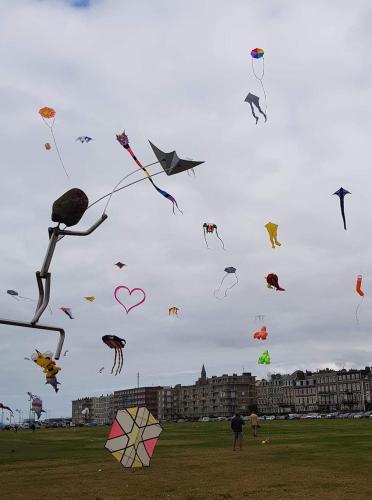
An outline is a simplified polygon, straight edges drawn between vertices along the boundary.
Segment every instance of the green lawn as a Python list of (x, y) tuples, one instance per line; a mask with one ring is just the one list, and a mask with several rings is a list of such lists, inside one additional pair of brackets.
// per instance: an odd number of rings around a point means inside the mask
[[(149, 468), (133, 471), (123, 469), (104, 447), (109, 428), (44, 429), (35, 431), (0, 431), (0, 498), (5, 500), (22, 499), (35, 500), (48, 499), (123, 499), (127, 500), (158, 499), (214, 500), (248, 498), (253, 499), (372, 499), (372, 420), (357, 420), (277, 421), (263, 422), (259, 437), (255, 439), (249, 434), (249, 426), (245, 431), (243, 451), (232, 452), (232, 439), (228, 422), (166, 424)], [(261, 441), (268, 438), (271, 443), (264, 445)]]

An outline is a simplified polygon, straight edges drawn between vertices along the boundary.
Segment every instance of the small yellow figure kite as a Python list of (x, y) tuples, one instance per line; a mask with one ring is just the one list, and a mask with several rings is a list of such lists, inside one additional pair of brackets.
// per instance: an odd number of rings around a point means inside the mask
[(277, 231), (278, 225), (274, 223), (270, 222), (268, 222), (265, 226), (269, 234), (270, 241), (272, 245), (272, 248), (275, 248), (275, 246), (281, 246), (281, 244), (277, 239)]
[(85, 296), (87, 297), (83, 297), (89, 302), (93, 302), (95, 299), (95, 297), (93, 296)]
[(179, 308), (172, 306), (174, 307), (170, 307), (168, 311), (170, 317), (171, 315), (173, 316), (177, 316), (178, 318), (178, 312)]

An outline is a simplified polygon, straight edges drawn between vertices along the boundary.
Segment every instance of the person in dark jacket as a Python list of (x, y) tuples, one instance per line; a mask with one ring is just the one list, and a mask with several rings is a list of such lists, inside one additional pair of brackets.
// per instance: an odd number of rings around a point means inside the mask
[(243, 432), (243, 428), (242, 426), (246, 424), (238, 412), (231, 420), (231, 428), (234, 434), (233, 449), (234, 452), (236, 450), (236, 446), (238, 443), (240, 451), (242, 448)]

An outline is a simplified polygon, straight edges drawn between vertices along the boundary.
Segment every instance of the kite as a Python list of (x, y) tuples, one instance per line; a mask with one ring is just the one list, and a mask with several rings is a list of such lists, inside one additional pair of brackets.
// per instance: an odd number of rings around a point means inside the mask
[(245, 102), (248, 102), (250, 106), (251, 110), (251, 112), (256, 121), (256, 125), (257, 125), (259, 118), (255, 113), (254, 109), (254, 105), (256, 107), (259, 112), (260, 113), (264, 116), (265, 120), (266, 123), (267, 119), (267, 116), (265, 112), (261, 109), (259, 101), (259, 97), (249, 92), (245, 99)]
[(204, 223), (203, 226), (203, 232), (205, 241), (207, 248), (209, 248), (208, 243), (206, 238), (206, 234), (212, 234), (215, 230), (217, 238), (221, 241), (224, 251), (225, 249), (224, 243), (223, 241), (220, 237), (218, 233), (217, 225), (216, 224), (208, 223)]
[(135, 162), (144, 172), (148, 179), (156, 190), (163, 196), (172, 202), (173, 206), (173, 214), (175, 205), (180, 212), (181, 212), (176, 201), (173, 196), (172, 196), (165, 191), (159, 188), (153, 181), (145, 167), (141, 163), (137, 158), (131, 148), (129, 144), (129, 140), (124, 130), (123, 134), (117, 134), (116, 137), (118, 141), (128, 152), (132, 157)]
[(72, 315), (71, 309), (66, 307), (60, 307), (59, 309), (65, 313), (70, 319), (74, 319), (74, 317)]
[(266, 350), (259, 356), (258, 360), (258, 364), (270, 364), (271, 361), (270, 356), (268, 350)]
[[(265, 123), (267, 120), (267, 103), (266, 92), (263, 83), (264, 76), (265, 72), (264, 61), (264, 50), (260, 48), (256, 48), (251, 51), (252, 71), (254, 76), (260, 83), (264, 97), (265, 103), (265, 112), (261, 112), (258, 102), (258, 98), (252, 94), (250, 95), (253, 97), (248, 100), (250, 93), (245, 100), (250, 103), (254, 117), (256, 118), (256, 125), (258, 120), (253, 111), (253, 107), (250, 101), (251, 100), (253, 104), (255, 104), (259, 111), (263, 114), (265, 118)], [(255, 68), (255, 61), (257, 61), (257, 65), (259, 59), (262, 59), (261, 74), (257, 74)]]
[(33, 299), (19, 295), (19, 293), (17, 291), (13, 290), (7, 290), (7, 294), (8, 294), (13, 297), (17, 300), (22, 299), (26, 300), (33, 301)]
[(339, 196), (340, 202), (341, 213), (343, 221), (344, 228), (346, 231), (346, 222), (344, 208), (344, 199), (346, 194), (351, 194), (350, 192), (345, 189), (341, 187), (340, 188), (340, 189), (334, 193), (332, 194)]
[(255, 318), (256, 321), (263, 321), (264, 319), (264, 315), (256, 315)]
[(197, 161), (185, 159), (180, 159), (175, 151), (170, 152), (166, 153), (161, 150), (149, 141), (151, 147), (154, 153), (165, 172), (168, 176), (177, 174), (184, 171), (192, 169), (201, 164), (205, 161)]
[(30, 360), (30, 358), (28, 357), (24, 357), (24, 360)]
[(65, 350), (63, 356), (65, 357), (69, 351), (70, 350)]
[[(62, 159), (56, 140), (54, 134), (53, 128), (55, 119), (56, 111), (52, 108), (46, 107), (44, 107), (39, 110), (40, 117), (41, 116), (43, 121), (45, 124), (50, 130), (56, 150), (61, 164), (64, 170), (67, 177), (69, 178), (69, 176)], [(45, 146), (47, 150), (49, 148)], [(51, 122), (48, 121), (51, 120)]]
[(365, 295), (361, 288), (362, 282), (362, 275), (358, 275), (357, 277), (356, 286), (356, 291), (362, 298)]
[(236, 280), (230, 287), (226, 288), (224, 295), (225, 297), (227, 296), (227, 292), (237, 284), (238, 284), (238, 278), (236, 272), (236, 268), (232, 267), (228, 267), (224, 269), (224, 270), (226, 274), (225, 275), (222, 279), (220, 285), (218, 289), (214, 290), (214, 294), (217, 299), (216, 292), (219, 292), (221, 288), (224, 281), (229, 274), (234, 274), (236, 279)]
[(88, 296), (84, 297), (88, 302), (94, 302), (95, 298), (94, 296)]
[(51, 145), (49, 143), (45, 143), (44, 146), (46, 150), (50, 150), (51, 149)]
[(31, 401), (31, 411), (33, 411), (36, 415), (39, 421), (42, 412), (46, 413), (45, 412), (42, 407), (42, 401), (39, 396), (34, 395), (30, 392), (27, 392), (30, 398), (29, 401)]
[[(131, 290), (127, 287), (122, 285), (120, 285), (115, 288), (114, 292), (114, 296), (116, 300), (125, 310), (127, 314), (133, 309), (138, 306), (142, 304), (146, 299), (146, 295), (144, 291), (140, 288), (135, 288)], [(123, 289), (127, 290), (130, 296), (131, 296), (133, 292), (138, 291), (142, 293), (143, 294), (143, 298), (138, 302), (132, 306), (128, 308), (121, 302), (117, 295), (119, 291), (119, 290)]]
[(265, 226), (269, 234), (270, 241), (273, 249), (276, 246), (281, 246), (281, 244), (277, 239), (277, 231), (278, 225), (274, 223), (270, 222), (268, 222)]
[(112, 425), (105, 447), (122, 466), (126, 468), (137, 468), (149, 466), (157, 442), (162, 429), (157, 419), (144, 407), (135, 407), (123, 409), (118, 411)]
[(125, 266), (127, 265), (123, 263), (119, 261), (120, 262), (118, 262), (114, 265), (116, 266), (120, 269), (121, 269)]
[[(22, 296), (16, 291), (14, 290), (7, 290), (7, 294), (8, 294), (17, 300), (21, 299), (30, 301), (35, 302), (35, 300), (28, 297)], [(53, 314), (52, 310), (48, 304), (48, 309), (51, 315)]]
[(178, 314), (179, 308), (172, 306), (174, 307), (170, 307), (168, 311), (169, 316), (177, 316), (178, 318)]
[(0, 403), (0, 408), (3, 412), (3, 410), (8, 410), (13, 416), (13, 412), (10, 407), (3, 405), (5, 404)]
[(357, 277), (355, 291), (356, 289), (356, 293), (362, 298), (356, 308), (355, 313), (356, 321), (359, 325), (358, 312), (359, 308), (361, 305), (364, 299), (365, 294), (364, 293), (361, 288), (362, 284), (362, 275), (358, 275)]
[(104, 367), (101, 367), (98, 372), (98, 373), (102, 373), (104, 371)]
[(285, 291), (285, 289), (281, 288), (278, 281), (278, 277), (276, 274), (272, 273), (271, 273), (266, 276), (267, 286), (269, 288), (274, 288), (278, 291)]
[(255, 339), (262, 340), (266, 340), (268, 334), (265, 325), (263, 325), (262, 327), (261, 325), (260, 331), (258, 331), (253, 334), (253, 338)]
[(90, 412), (89, 407), (88, 409), (87, 407), (83, 409), (81, 413), (83, 415), (85, 422), (87, 422), (89, 418), (89, 414)]
[(46, 375), (46, 384), (50, 384), (54, 389), (56, 393), (59, 391), (58, 385), (61, 385), (57, 380), (56, 376), (61, 369), (60, 367), (56, 366), (52, 353), (48, 351), (44, 353), (42, 353), (37, 350), (30, 358), (39, 366), (43, 368), (43, 371)]
[(116, 366), (115, 376), (122, 371), (123, 363), (123, 355), (122, 350), (126, 344), (125, 340), (114, 335), (104, 335), (101, 340), (109, 347), (115, 350), (115, 356), (114, 363), (112, 367), (111, 373), (112, 375), (114, 370)]
[(87, 143), (91, 141), (92, 140), (94, 140), (90, 137), (86, 136), (80, 136), (76, 139), (75, 143), (76, 141), (80, 141), (82, 143)]

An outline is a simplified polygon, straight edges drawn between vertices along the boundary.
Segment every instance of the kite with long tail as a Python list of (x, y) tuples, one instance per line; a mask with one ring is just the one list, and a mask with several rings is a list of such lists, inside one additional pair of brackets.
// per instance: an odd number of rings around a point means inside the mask
[(182, 213), (178, 206), (177, 202), (174, 197), (165, 191), (159, 188), (153, 181), (145, 167), (141, 163), (135, 155), (130, 146), (128, 137), (124, 132), (121, 134), (115, 134), (118, 141), (128, 152), (132, 157), (135, 162), (144, 172), (148, 179), (156, 190), (163, 196), (172, 202), (173, 206), (173, 213), (175, 213), (174, 207), (176, 206), (178, 210)]
[(341, 213), (343, 221), (344, 228), (346, 231), (346, 223), (344, 207), (344, 199), (346, 194), (351, 194), (350, 192), (345, 189), (341, 187), (339, 187), (341, 188), (332, 194), (335, 195), (339, 196), (340, 201), (340, 205)]

